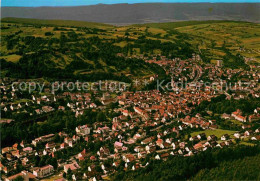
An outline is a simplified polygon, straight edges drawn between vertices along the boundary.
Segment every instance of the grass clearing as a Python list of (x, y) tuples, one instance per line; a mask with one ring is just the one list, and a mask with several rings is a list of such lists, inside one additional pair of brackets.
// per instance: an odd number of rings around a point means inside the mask
[(255, 146), (255, 144), (248, 142), (242, 141), (238, 144), (242, 144), (248, 146)]
[(226, 134), (233, 135), (236, 131), (229, 130), (225, 130), (221, 129), (212, 130), (206, 129), (208, 130), (199, 131), (191, 133), (191, 136), (195, 136), (199, 134), (204, 133), (206, 134), (206, 136), (214, 135), (218, 137), (219, 139), (222, 135)]
[(127, 45), (127, 42), (126, 41), (122, 41), (118, 43), (114, 43), (114, 45), (118, 46), (123, 47)]
[(18, 62), (21, 57), (22, 56), (14, 54), (12, 55), (4, 56), (0, 56), (0, 58), (2, 58), (6, 60), (7, 61), (16, 63), (17, 62)]

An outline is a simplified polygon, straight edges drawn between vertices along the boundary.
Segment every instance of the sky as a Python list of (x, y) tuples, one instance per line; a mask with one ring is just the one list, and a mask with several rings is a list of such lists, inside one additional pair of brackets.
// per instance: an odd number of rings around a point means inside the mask
[(74, 6), (91, 5), (100, 4), (98, 3), (107, 4), (128, 3), (130, 4), (135, 3), (150, 3), (154, 2), (169, 3), (188, 3), (205, 2), (209, 2), (214, 3), (218, 2), (233, 3), (244, 3), (246, 2), (251, 3), (256, 2), (260, 3), (260, 0), (2, 0), (1, 6), (13, 6), (28, 7), (49, 6)]

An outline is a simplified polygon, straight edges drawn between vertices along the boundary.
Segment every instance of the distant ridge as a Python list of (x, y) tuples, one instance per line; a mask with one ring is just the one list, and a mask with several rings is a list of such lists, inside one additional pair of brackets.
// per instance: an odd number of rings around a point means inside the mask
[(77, 27), (81, 27), (98, 28), (106, 28), (113, 27), (112, 25), (101, 23), (89, 22), (83, 21), (65, 20), (49, 20), (26, 18), (19, 18), (8, 17), (0, 19), (2, 22), (17, 23), (29, 24), (32, 25), (32, 24), (39, 25), (59, 26), (64, 26)]
[(144, 23), (173, 22), (180, 21), (222, 20), (248, 21), (251, 22), (260, 22), (260, 15), (259, 11), (260, 7), (260, 3), (142, 3), (138, 4), (118, 4), (108, 5), (102, 4), (87, 6), (54, 7), (2, 7), (1, 10), (2, 18), (7, 17), (29, 18), (40, 19), (70, 20), (94, 22), (105, 23), (117, 25), (137, 24)]
[[(41, 25), (52, 26), (77, 27), (82, 27), (95, 28), (108, 29), (115, 28), (115, 26), (109, 24), (90, 22), (83, 21), (63, 20), (45, 20), (39, 19), (21, 18), (5, 17), (7, 18), (2, 18), (1, 21), (7, 23), (20, 23), (30, 25)], [(165, 29), (165, 30), (169, 29), (180, 28), (178, 27), (197, 25), (203, 24), (218, 23), (226, 23), (230, 22), (237, 23), (254, 23), (252, 22), (241, 21), (223, 20), (206, 20), (204, 21), (181, 21), (175, 22), (155, 23), (135, 24), (130, 25), (130, 26), (141, 27), (145, 26), (149, 27)]]

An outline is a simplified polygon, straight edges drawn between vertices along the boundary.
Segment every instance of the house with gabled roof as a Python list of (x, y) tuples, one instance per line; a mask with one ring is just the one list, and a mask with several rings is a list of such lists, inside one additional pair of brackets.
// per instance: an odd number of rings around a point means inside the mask
[(24, 170), (24, 171), (21, 172), (12, 176), (6, 178), (5, 181), (15, 181), (18, 177), (22, 177), (24, 181), (28, 181), (36, 178), (36, 176), (29, 172)]
[(72, 171), (74, 171), (80, 168), (80, 167), (77, 162), (72, 162), (74, 163), (66, 164), (64, 166), (64, 172), (67, 173), (69, 169)]

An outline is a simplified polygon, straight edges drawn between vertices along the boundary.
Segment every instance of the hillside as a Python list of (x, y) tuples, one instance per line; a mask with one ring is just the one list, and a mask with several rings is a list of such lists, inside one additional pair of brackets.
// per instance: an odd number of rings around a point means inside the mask
[(36, 25), (54, 26), (60, 26), (83, 27), (96, 28), (109, 28), (113, 27), (112, 25), (99, 23), (82, 21), (61, 20), (52, 20), (36, 19), (18, 18), (10, 18), (6, 17), (1, 19), (1, 22), (14, 23), (18, 23)]
[(178, 57), (184, 59), (191, 57), (193, 53), (201, 54), (204, 63), (215, 63), (215, 60), (223, 59), (225, 66), (233, 68), (241, 68), (246, 67), (244, 59), (250, 64), (255, 64), (259, 63), (259, 33), (260, 28), (259, 24), (244, 22), (222, 21), (198, 21), (167, 23), (136, 25), (117, 27), (103, 24), (95, 23), (72, 21), (24, 19), (10, 18), (4, 18), (2, 22), (2, 40), (1, 54), (3, 75), (12, 77), (29, 78), (45, 77), (60, 78), (72, 78), (92, 80), (107, 79), (122, 80), (129, 81), (135, 78), (147, 77), (159, 74), (161, 77), (165, 75), (164, 70), (157, 65), (147, 63), (135, 56), (144, 55), (151, 58), (160, 54), (169, 58), (173, 58)]
[[(149, 23), (143, 25), (153, 28), (162, 29), (168, 32), (174, 30), (184, 34), (189, 37), (188, 42), (196, 49), (206, 58), (208, 62), (214, 63), (218, 60), (226, 59), (226, 66), (232, 67), (234, 59), (237, 59), (231, 55), (239, 54), (247, 58), (248, 62), (253, 64), (260, 61), (260, 52), (259, 48), (260, 44), (260, 25), (256, 23), (233, 21), (218, 21), (213, 20), (209, 21), (189, 21), (181, 22), (159, 23)], [(142, 25), (135, 25), (138, 26), (144, 26)]]
[(244, 22), (220, 22), (218, 23), (200, 24), (181, 27), (176, 28), (176, 30), (189, 35), (194, 38), (189, 42), (197, 47), (205, 57), (208, 57), (210, 62), (215, 64), (215, 60), (223, 59), (226, 66), (232, 67), (236, 61), (235, 57), (233, 56), (238, 54), (246, 57), (246, 61), (252, 64), (255, 62), (260, 62), (260, 49), (259, 51), (260, 43), (260, 25), (252, 23)]
[[(164, 75), (164, 70), (157, 65), (149, 64), (141, 60), (134, 58), (126, 58), (117, 56), (118, 53), (124, 53), (126, 57), (131, 54), (127, 48), (117, 45), (123, 42), (127, 42), (129, 38), (122, 32), (116, 33), (112, 26), (102, 26), (96, 23), (86, 23), (66, 21), (50, 21), (19, 19), (19, 24), (17, 19), (4, 19), (2, 26), (2, 35), (3, 39), (1, 53), (2, 72), (4, 76), (24, 78), (36, 78), (43, 77), (67, 79), (83, 79), (93, 81), (103, 79), (123, 80), (128, 82), (135, 77), (151, 76), (157, 74)], [(50, 24), (58, 22), (55, 26)]]
[(196, 21), (211, 20), (233, 20), (242, 21), (259, 22), (259, 3), (146, 3), (128, 4), (116, 4), (108, 5), (102, 4), (87, 6), (78, 6), (56, 7), (2, 7), (1, 10), (2, 17), (14, 17), (25, 18), (71, 20), (107, 23), (121, 25), (147, 23), (173, 22), (180, 21), (191, 21), (198, 20)]

